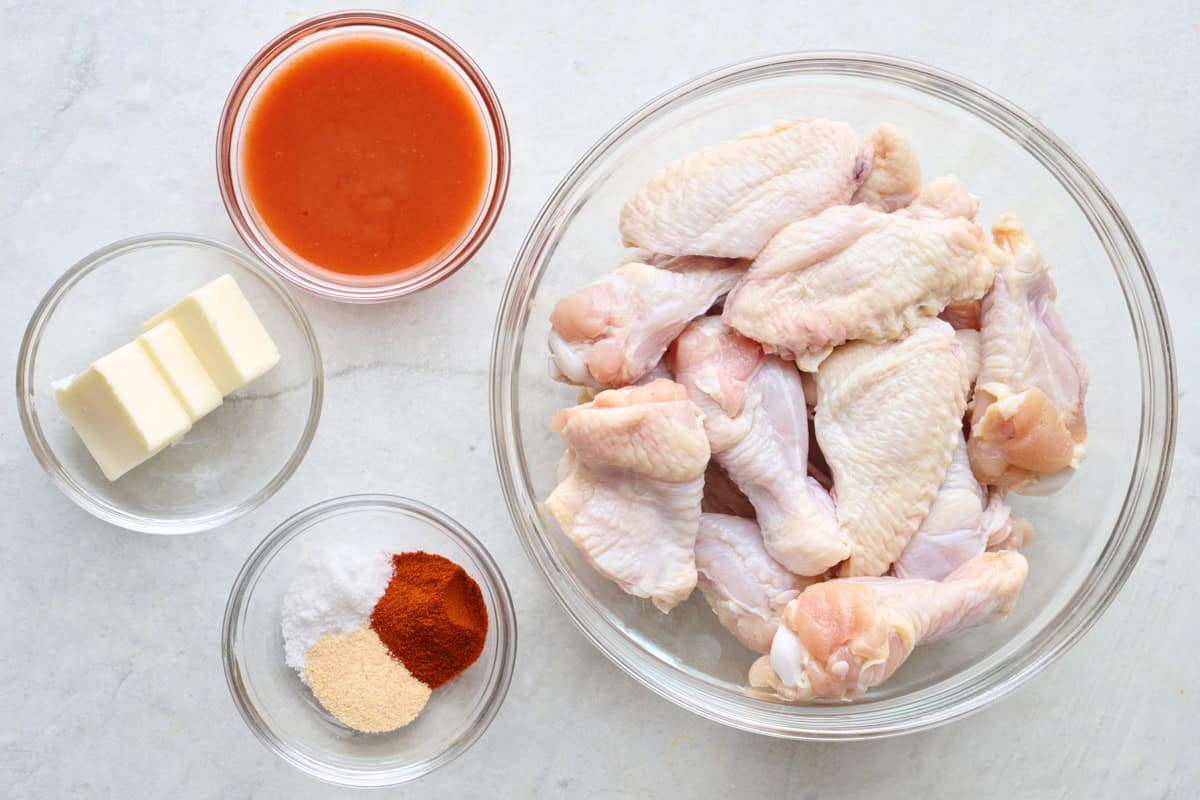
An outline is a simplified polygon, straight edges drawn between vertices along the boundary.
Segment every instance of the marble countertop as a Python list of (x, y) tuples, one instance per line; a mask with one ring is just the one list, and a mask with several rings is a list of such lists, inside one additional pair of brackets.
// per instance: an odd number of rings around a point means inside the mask
[[(1199, 295), (1200, 175), (1200, 13), (1194, 3), (926, 3), (918, 16), (891, 2), (756, 3), (735, 15), (729, 2), (681, 3), (387, 3), (387, 8), (423, 18), (454, 36), (490, 74), (508, 112), (514, 150), (511, 191), (496, 231), (468, 269), (418, 297), (380, 307), (354, 308), (303, 298), (322, 339), (328, 378), (325, 415), (308, 459), (281, 492), (255, 513), (221, 530), (191, 537), (138, 536), (104, 525), (66, 501), (37, 467), (20, 431), (11, 390), (0, 395), (0, 616), (0, 784), (6, 797), (328, 797), (339, 792), (291, 769), (254, 741), (229, 700), (219, 656), (220, 621), (229, 586), (247, 553), (281, 518), (317, 499), (362, 490), (398, 491), (447, 509), (488, 543), (511, 583), (522, 632), (516, 675), (507, 702), (485, 737), (452, 766), (391, 794), (408, 797), (768, 797), (892, 796), (1005, 798), (1116, 797), (1190, 798), (1198, 795), (1200, 599), (1194, 572), (1200, 562), (1200, 444), (1196, 325), (1190, 303)], [(1171, 486), (1153, 539), (1119, 599), (1083, 642), (1011, 698), (951, 727), (884, 741), (842, 744), (795, 743), (755, 737), (701, 720), (644, 690), (597, 653), (561, 612), (512, 534), (492, 462), (487, 413), (487, 358), (496, 303), (523, 233), (554, 184), (594, 139), (634, 106), (701, 71), (750, 56), (799, 49), (858, 49), (912, 57), (969, 77), (1024, 106), (1074, 147), (1108, 185), (1137, 229), (1158, 275), (1174, 325), (1179, 362), (1182, 419)], [(42, 293), (66, 266), (100, 245), (140, 232), (181, 229), (236, 242), (215, 187), (212, 137), (226, 90), (246, 60), (269, 36), (327, 6), (305, 2), (0, 2), (5, 118), (0, 127), (1, 352), (8, 353), (10, 381), (23, 326)], [(389, 425), (366, 438), (358, 416), (336, 413), (348, 407), (388, 413)]]

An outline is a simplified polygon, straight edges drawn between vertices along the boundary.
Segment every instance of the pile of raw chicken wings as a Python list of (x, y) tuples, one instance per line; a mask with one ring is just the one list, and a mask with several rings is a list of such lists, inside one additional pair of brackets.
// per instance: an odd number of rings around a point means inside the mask
[(896, 128), (885, 124), (864, 138), (843, 122), (802, 119), (766, 127), (686, 156), (653, 174), (623, 206), (618, 225), (629, 255), (616, 270), (560, 299), (551, 314), (550, 359), (554, 378), (582, 387), (581, 404), (558, 411), (550, 423), (566, 442), (556, 488), (545, 503), (564, 533), (602, 575), (666, 613), (699, 588), (724, 627), (760, 658), (749, 666), (748, 685), (779, 701), (856, 697), (889, 678), (917, 646), (1005, 616), (1016, 602), (1028, 568), (1019, 550), (1032, 536), (1031, 524), (1009, 511), (1007, 493), (1047, 494), (1060, 487), (1084, 458), (1086, 374), (1055, 307), (1055, 289), (1041, 255), (1014, 211), (999, 215), (989, 237), (975, 221), (979, 203), (952, 175), (923, 184), (914, 148)]

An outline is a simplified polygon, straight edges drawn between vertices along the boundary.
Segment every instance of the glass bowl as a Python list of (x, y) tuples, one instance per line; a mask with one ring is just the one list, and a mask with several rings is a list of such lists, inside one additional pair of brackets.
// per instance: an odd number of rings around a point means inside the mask
[[(300, 770), (328, 782), (348, 786), (383, 787), (410, 781), (448, 763), (469, 748), (486, 730), (502, 704), (510, 683), (516, 655), (516, 622), (509, 590), (495, 562), (481, 543), (457, 522), (435, 509), (414, 500), (383, 494), (361, 494), (327, 500), (296, 513), (271, 532), (250, 555), (234, 582), (226, 608), (222, 636), (222, 653), (226, 677), (234, 702), (251, 731), (270, 749)], [(386, 734), (362, 734), (349, 729), (324, 710), (285, 661), (281, 625), (282, 599), (297, 568), (312, 554), (334, 543), (354, 543), (366, 548), (395, 553), (418, 550), (439, 554), (461, 565), (480, 587), (489, 613), (489, 631), (482, 654), (466, 671), (434, 691), (423, 713), (407, 726)]]
[[(492, 357), (493, 438), (500, 478), (512, 518), (527, 552), (575, 623), (599, 649), (638, 681), (686, 709), (733, 727), (775, 736), (808, 739), (857, 739), (919, 731), (963, 716), (1007, 695), (1061, 655), (1090, 628), (1120, 589), (1148, 539), (1164, 492), (1173, 450), (1177, 403), (1174, 360), (1162, 300), (1141, 246), (1111, 196), (1078, 157), (1029, 115), (989, 91), (940, 70), (887, 57), (847, 53), (785, 54), (723, 68), (689, 82), (646, 104), (607, 133), (564, 178), (534, 223), (514, 264), (498, 317)], [(749, 697), (744, 683), (753, 656), (722, 629), (698, 592), (667, 616), (599, 577), (559, 530), (541, 503), (554, 487), (562, 440), (546, 426), (551, 413), (574, 402), (575, 389), (554, 383), (546, 374), (548, 317), (556, 299), (617, 266), (622, 249), (616, 221), (623, 202), (652, 171), (688, 152), (774, 121), (801, 115), (846, 120), (864, 134), (886, 120), (899, 126), (918, 150), (926, 180), (952, 172), (984, 200), (979, 219), (986, 225), (1002, 210), (1016, 207), (1054, 269), (1059, 306), (1091, 371), (1089, 457), (1068, 486), (1052, 498), (1014, 498), (1015, 509), (1034, 523), (1039, 533), (1028, 549), (1029, 577), (1015, 611), (1004, 621), (969, 632), (950, 643), (921, 647), (891, 680), (854, 703), (824, 702), (790, 706)]]
[[(220, 242), (187, 234), (163, 233), (132, 237), (101, 248), (76, 263), (51, 287), (34, 312), (22, 340), (17, 371), (17, 403), (24, 431), (34, 455), (58, 487), (75, 503), (104, 521), (135, 531), (165, 534), (191, 533), (224, 525), (263, 504), (291, 477), (305, 456), (317, 428), (323, 398), (323, 369), (317, 341), (306, 315), (280, 280), (249, 256)], [(197, 422), (180, 441), (113, 482), (107, 481), (55, 402), (53, 383), (83, 369), (95, 359), (136, 338), (149, 318), (220, 275), (232, 274), (278, 347), (281, 361), (265, 375), (225, 398), (221, 406)]]
[[(466, 264), (488, 237), (498, 217), (507, 192), (510, 164), (508, 128), (498, 97), (480, 68), (457, 44), (434, 28), (405, 16), (379, 11), (344, 11), (320, 15), (304, 21), (281, 33), (253, 57), (234, 83), (221, 115), (216, 147), (218, 181), (224, 204), (236, 231), (253, 253), (280, 275), (305, 290), (338, 301), (370, 303), (396, 299), (440, 282)], [(484, 197), (473, 223), (457, 244), (433, 262), (382, 275), (354, 276), (325, 270), (290, 251), (265, 226), (246, 195), (240, 164), (240, 145), (246, 118), (256, 96), (278, 67), (303, 49), (329, 38), (363, 33), (394, 38), (427, 51), (456, 75), (475, 102), (488, 137), (490, 171)]]

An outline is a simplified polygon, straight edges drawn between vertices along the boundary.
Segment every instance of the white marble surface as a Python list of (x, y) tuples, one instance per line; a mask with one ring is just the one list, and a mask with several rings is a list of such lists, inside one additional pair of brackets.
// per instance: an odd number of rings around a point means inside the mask
[[(499, 226), (472, 266), (417, 298), (381, 307), (354, 309), (304, 298), (322, 340), (329, 378), (324, 419), (310, 455), (293, 480), (261, 510), (223, 530), (191, 537), (145, 537), (105, 526), (64, 500), (38, 469), (18, 428), (11, 389), (0, 395), (0, 616), (0, 794), (10, 797), (326, 797), (338, 793), (287, 767), (253, 740), (229, 701), (219, 658), (220, 619), (229, 585), (248, 551), (283, 517), (311, 501), (346, 492), (378, 489), (416, 496), (448, 510), (487, 541), (510, 580), (522, 631), (517, 673), (507, 703), (486, 736), (454, 765), (392, 795), (409, 797), (528, 796), (961, 797), (1103, 797), (1191, 798), (1200, 793), (1199, 728), (1200, 593), (1196, 592), (1200, 465), (1196, 357), (1200, 334), (1191, 306), (1200, 292), (1200, 202), (1195, 187), (1200, 168), (1200, 9), (1192, 2), (1017, 4), (927, 3), (919, 16), (892, 2), (659, 4), (399, 3), (387, 7), (429, 20), (464, 44), (491, 76), (508, 112), (514, 148), (511, 192)], [(634, 106), (695, 73), (735, 60), (785, 49), (867, 49), (915, 58), (973, 78), (1027, 108), (1072, 145), (1110, 187), (1139, 232), (1166, 294), (1180, 356), (1182, 421), (1172, 483), (1155, 535), (1121, 597), (1080, 645), (1010, 699), (952, 727), (888, 741), (823, 745), (767, 740), (702, 721), (648, 693), (598, 655), (562, 614), (514, 539), (494, 475), (487, 420), (487, 356), (496, 302), (523, 232), (556, 181), (596, 136)], [(213, 131), (228, 86), (249, 55), (278, 30), (327, 7), (305, 2), (4, 2), (0, 2), (0, 67), (5, 113), (0, 128), (0, 348), (13, 366), (23, 325), (41, 294), (65, 266), (101, 244), (147, 230), (185, 230), (236, 241), (217, 194), (213, 166)]]

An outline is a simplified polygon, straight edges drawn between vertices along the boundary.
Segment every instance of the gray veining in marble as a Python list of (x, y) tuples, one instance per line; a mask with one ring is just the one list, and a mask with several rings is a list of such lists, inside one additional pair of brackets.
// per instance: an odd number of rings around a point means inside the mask
[[(1200, 295), (1200, 198), (1195, 187), (1200, 168), (1200, 8), (1193, 2), (1002, 3), (722, 2), (682, 3), (386, 3), (386, 7), (428, 20), (464, 45), (492, 77), (509, 115), (515, 152), (509, 201), (493, 235), (470, 268), (416, 298), (364, 310), (303, 298), (322, 339), (328, 377), (326, 412), (310, 455), (292, 481), (262, 509), (225, 529), (192, 537), (137, 536), (102, 524), (64, 500), (34, 463), (18, 427), (11, 388), (0, 395), (0, 618), (0, 794), (14, 798), (168, 796), (317, 798), (340, 793), (292, 770), (256, 743), (229, 702), (218, 652), (221, 615), (231, 581), (253, 545), (286, 515), (315, 500), (352, 491), (388, 489), (444, 507), (487, 541), (510, 581), (522, 630), (517, 672), (507, 703), (484, 739), (452, 766), (389, 795), (399, 797), (760, 797), (1191, 798), (1200, 794), (1200, 683), (1196, 666), (1200, 651), (1200, 536), (1200, 442), (1197, 362), (1200, 334), (1191, 305)], [(1172, 483), (1155, 535), (1122, 595), (1082, 643), (1013, 697), (955, 726), (893, 740), (835, 745), (780, 742), (720, 728), (653, 696), (598, 655), (562, 614), (514, 539), (495, 478), (487, 422), (487, 359), (495, 305), (523, 232), (557, 180), (596, 137), (633, 106), (701, 71), (741, 58), (786, 50), (839, 48), (886, 52), (932, 63), (980, 82), (1030, 110), (1076, 149), (1110, 187), (1139, 233), (1167, 296), (1180, 356), (1182, 422)], [(217, 116), (230, 83), (251, 53), (276, 32), (327, 6), (306, 2), (0, 2), (0, 77), (5, 115), (0, 126), (0, 348), (12, 367), (27, 316), (58, 273), (88, 251), (124, 236), (155, 230), (185, 230), (236, 242), (214, 186), (213, 140)]]

